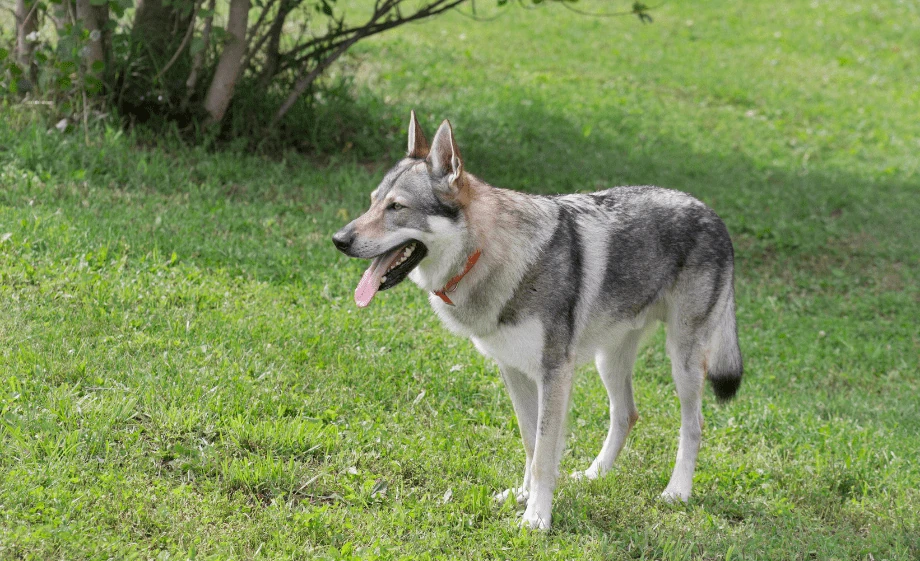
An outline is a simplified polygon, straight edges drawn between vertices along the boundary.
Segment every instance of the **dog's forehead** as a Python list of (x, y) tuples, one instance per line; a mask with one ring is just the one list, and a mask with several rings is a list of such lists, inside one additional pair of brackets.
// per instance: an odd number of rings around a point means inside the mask
[(424, 193), (426, 188), (430, 190), (429, 177), (427, 167), (424, 161), (406, 158), (393, 167), (384, 177), (379, 185), (371, 194), (372, 200), (379, 201), (398, 194), (406, 196), (420, 195)]

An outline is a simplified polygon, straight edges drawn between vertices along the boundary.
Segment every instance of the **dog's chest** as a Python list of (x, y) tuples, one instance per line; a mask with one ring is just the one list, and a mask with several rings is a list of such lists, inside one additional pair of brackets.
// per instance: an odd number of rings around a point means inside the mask
[(495, 360), (502, 367), (511, 367), (528, 374), (542, 371), (542, 360), (544, 344), (544, 329), (541, 321), (534, 316), (512, 325), (501, 326), (487, 336), (470, 336), (473, 343), (482, 354)]

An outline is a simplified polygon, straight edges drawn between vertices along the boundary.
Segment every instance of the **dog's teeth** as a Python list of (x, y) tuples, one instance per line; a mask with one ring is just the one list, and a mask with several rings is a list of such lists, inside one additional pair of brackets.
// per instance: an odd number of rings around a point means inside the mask
[(380, 279), (380, 283), (382, 284), (386, 282), (387, 278), (386, 276), (382, 276)]

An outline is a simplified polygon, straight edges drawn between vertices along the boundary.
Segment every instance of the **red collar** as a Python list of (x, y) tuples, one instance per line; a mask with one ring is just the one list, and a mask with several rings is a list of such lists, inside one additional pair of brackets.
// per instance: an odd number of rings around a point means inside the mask
[(465, 268), (460, 274), (450, 279), (444, 287), (440, 290), (434, 291), (433, 293), (442, 299), (447, 305), (455, 305), (447, 295), (447, 293), (452, 292), (466, 274), (468, 274), (473, 267), (477, 262), (482, 252), (481, 250), (477, 250), (475, 253), (471, 254), (467, 261)]

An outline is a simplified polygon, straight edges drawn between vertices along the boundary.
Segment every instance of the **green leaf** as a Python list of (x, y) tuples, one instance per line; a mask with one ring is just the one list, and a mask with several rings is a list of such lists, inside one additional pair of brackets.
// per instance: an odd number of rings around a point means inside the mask
[(91, 68), (92, 72), (97, 73), (99, 73), (103, 71), (105, 66), (104, 62), (100, 60), (99, 60), (92, 62)]
[(1, 61), (5, 60), (8, 56), (9, 55), (9, 51), (7, 49), (0, 47), (0, 61)]
[(94, 76), (85, 76), (85, 82), (87, 93), (94, 94), (101, 92), (103, 88), (103, 84), (102, 81)]
[(108, 4), (108, 0), (90, 0), (90, 4), (93, 6), (104, 6)]
[(202, 51), (205, 47), (205, 42), (199, 37), (197, 37), (192, 40), (190, 47), (190, 54), (194, 55)]
[(208, 9), (203, 9), (199, 11), (199, 14), (201, 18), (205, 18), (212, 17), (214, 14), (214, 10)]

